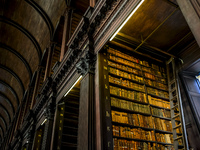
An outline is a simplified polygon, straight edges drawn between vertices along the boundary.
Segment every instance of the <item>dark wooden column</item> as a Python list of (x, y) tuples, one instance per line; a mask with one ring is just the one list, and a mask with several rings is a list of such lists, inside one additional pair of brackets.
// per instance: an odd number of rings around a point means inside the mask
[(60, 61), (61, 62), (63, 58), (66, 51), (66, 47), (67, 49), (66, 45), (69, 40), (71, 33), (71, 29), (72, 15), (73, 11), (70, 7), (70, 4), (71, 0), (68, 0), (67, 3), (67, 7), (64, 18), (65, 18), (64, 25), (63, 33), (62, 42), (61, 48)]
[(31, 104), (30, 109), (32, 109), (35, 103), (35, 99), (39, 86), (40, 80), (41, 72), (43, 68), (42, 66), (38, 66), (36, 78), (35, 83), (33, 94)]
[(177, 0), (177, 4), (178, 3), (181, 10), (191, 30), (199, 46), (200, 46), (200, 5), (199, 0)]
[(51, 139), (53, 132), (52, 134), (53, 126), (54, 119), (55, 107), (55, 103), (56, 99), (53, 95), (48, 101), (49, 101), (44, 111), (45, 111), (44, 114), (46, 117), (47, 121), (45, 122), (44, 133), (42, 142), (42, 146), (41, 150), (49, 150), (51, 145)]
[(96, 61), (95, 56), (91, 51), (87, 51), (85, 57), (81, 59), (79, 63), (77, 65), (78, 72), (80, 72), (83, 76), (82, 80), (81, 81), (80, 95), (79, 112), (79, 117), (78, 136), (78, 150), (94, 150), (95, 148), (95, 132), (94, 134), (95, 128), (95, 120), (94, 115), (95, 117), (94, 106), (94, 80), (94, 65)]
[(52, 60), (54, 48), (55, 48), (55, 43), (52, 42), (49, 47), (48, 50), (48, 54), (46, 66), (45, 71), (45, 73), (44, 82), (46, 78), (50, 77), (52, 67), (51, 69), (51, 66)]

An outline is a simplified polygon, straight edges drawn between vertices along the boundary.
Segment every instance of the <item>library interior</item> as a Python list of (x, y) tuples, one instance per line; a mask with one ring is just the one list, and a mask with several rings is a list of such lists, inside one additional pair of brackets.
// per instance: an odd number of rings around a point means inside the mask
[(0, 0), (0, 119), (0, 150), (7, 150), (142, 150), (200, 150), (200, 25), (200, 0), (61, 0), (57, 1), (47, 0), (43, 1), (37, 0)]

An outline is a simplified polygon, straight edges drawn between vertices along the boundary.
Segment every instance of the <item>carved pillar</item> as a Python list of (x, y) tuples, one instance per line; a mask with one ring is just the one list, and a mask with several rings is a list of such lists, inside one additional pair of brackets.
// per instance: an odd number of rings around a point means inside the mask
[(41, 73), (43, 68), (42, 66), (38, 66), (37, 74), (36, 77), (34, 89), (31, 103), (30, 109), (32, 109), (35, 103), (35, 99), (39, 86)]
[(94, 115), (95, 117), (94, 106), (94, 66), (96, 61), (96, 57), (91, 51), (87, 51), (85, 57), (81, 58), (80, 62), (77, 64), (77, 68), (78, 72), (82, 74), (84, 76), (82, 80), (81, 81), (80, 95), (79, 112), (79, 117), (78, 136), (78, 150), (94, 150), (95, 146), (95, 137), (94, 133), (95, 123)]
[(53, 132), (52, 134), (53, 126), (54, 117), (55, 109), (55, 102), (56, 100), (54, 96), (52, 96), (51, 99), (47, 105), (44, 111), (44, 115), (46, 116), (47, 121), (45, 123), (44, 133), (43, 137), (42, 146), (41, 150), (49, 150), (51, 145), (51, 139)]
[(72, 16), (73, 11), (70, 7), (70, 0), (69, 0), (67, 6), (66, 13), (65, 11), (65, 16), (64, 16), (65, 18), (63, 32), (62, 43), (61, 47), (60, 62), (61, 62), (63, 58), (66, 51), (66, 45), (69, 40), (71, 32), (71, 28)]
[(199, 0), (177, 0), (177, 2), (187, 22), (197, 42), (200, 47), (200, 5)]

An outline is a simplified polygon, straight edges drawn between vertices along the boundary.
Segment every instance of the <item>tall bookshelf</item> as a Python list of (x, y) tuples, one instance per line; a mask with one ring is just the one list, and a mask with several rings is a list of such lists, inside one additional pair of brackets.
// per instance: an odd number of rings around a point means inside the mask
[(104, 149), (115, 150), (132, 150), (136, 149), (151, 150), (165, 150), (173, 148), (173, 138), (171, 118), (169, 95), (167, 81), (166, 69), (156, 64), (151, 63), (144, 59), (140, 60), (141, 56), (131, 56), (120, 51), (120, 49), (114, 49), (110, 47), (106, 47), (106, 50), (100, 56), (100, 60), (101, 66), (99, 71), (102, 75), (100, 78), (101, 85), (100, 93), (102, 116), (103, 146)]

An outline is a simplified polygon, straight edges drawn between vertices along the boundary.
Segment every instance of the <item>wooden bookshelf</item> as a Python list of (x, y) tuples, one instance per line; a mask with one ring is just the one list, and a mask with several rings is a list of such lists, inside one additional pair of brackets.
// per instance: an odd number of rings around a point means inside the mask
[[(163, 68), (159, 71), (160, 67), (154, 64), (150, 65), (147, 61), (142, 61), (135, 57), (126, 54), (112, 48), (108, 48), (102, 56), (104, 77), (105, 91), (104, 99), (106, 99), (105, 104), (111, 106), (106, 106), (110, 115), (109, 128), (113, 129), (113, 135), (109, 132), (110, 139), (109, 140), (113, 139), (113, 146), (115, 147), (109, 148), (112, 150), (121, 145), (125, 144), (126, 146), (126, 141), (133, 141), (144, 142), (147, 144), (141, 143), (146, 146), (148, 145), (148, 149), (151, 147), (166, 147), (166, 145), (172, 145), (172, 127), (169, 126), (171, 120), (170, 115), (170, 110), (168, 90), (166, 73)], [(144, 138), (130, 138), (130, 132), (137, 130), (142, 130), (143, 134), (147, 132), (155, 136), (155, 140), (144, 140)], [(158, 140), (158, 136), (163, 137)], [(119, 130), (127, 130), (125, 132)], [(150, 143), (154, 143), (155, 145), (149, 144)], [(161, 125), (156, 125), (160, 123), (159, 120)], [(138, 118), (139, 124), (137, 121)], [(133, 116), (137, 116), (136, 118)], [(131, 143), (127, 143), (128, 145)]]

